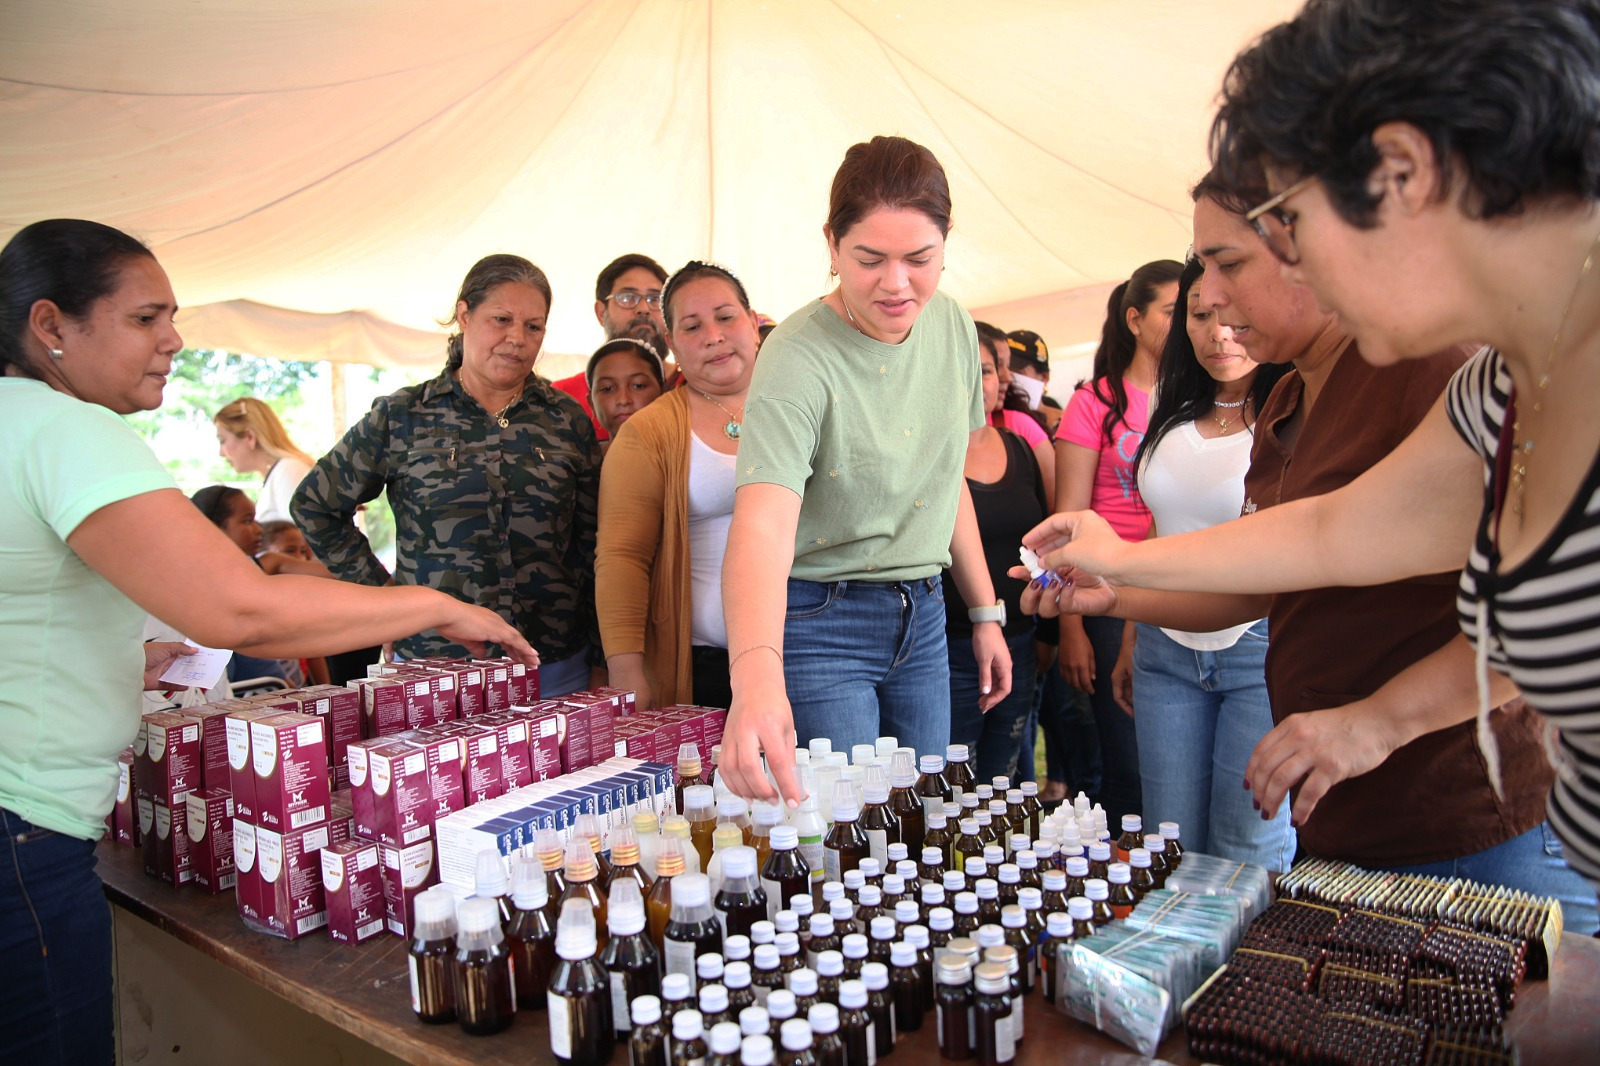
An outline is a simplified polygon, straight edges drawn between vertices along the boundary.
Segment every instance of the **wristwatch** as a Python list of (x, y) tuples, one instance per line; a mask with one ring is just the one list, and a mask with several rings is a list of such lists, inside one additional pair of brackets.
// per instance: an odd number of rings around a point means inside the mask
[(985, 622), (995, 622), (1003, 627), (1006, 622), (1006, 611), (1004, 602), (1000, 601), (990, 606), (971, 607), (968, 611), (969, 621), (973, 624)]

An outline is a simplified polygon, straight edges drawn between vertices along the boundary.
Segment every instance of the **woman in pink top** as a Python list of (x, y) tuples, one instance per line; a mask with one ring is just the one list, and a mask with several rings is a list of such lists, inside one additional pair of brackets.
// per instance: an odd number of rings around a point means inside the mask
[[(1139, 495), (1133, 463), (1147, 423), (1150, 391), (1155, 383), (1161, 353), (1175, 309), (1181, 264), (1170, 259), (1147, 263), (1112, 292), (1090, 383), (1077, 387), (1057, 429), (1056, 511), (1094, 510), (1126, 540), (1142, 540), (1150, 529), (1150, 514)], [(1090, 693), (1100, 738), (1102, 774), (1098, 798), (1115, 830), (1122, 815), (1142, 813), (1137, 745), (1132, 719), (1115, 702), (1112, 677), (1123, 639), (1124, 623), (1116, 619), (1062, 617), (1060, 671), (1068, 684)]]

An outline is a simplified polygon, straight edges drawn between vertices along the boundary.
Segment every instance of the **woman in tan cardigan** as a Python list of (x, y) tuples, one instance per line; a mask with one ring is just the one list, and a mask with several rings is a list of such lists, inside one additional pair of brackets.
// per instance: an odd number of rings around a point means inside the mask
[(759, 342), (756, 319), (742, 284), (727, 269), (692, 260), (669, 279), (664, 290), (663, 309), (671, 349), (676, 355), (684, 384), (628, 419), (613, 442), (602, 469), (596, 561), (597, 612), (612, 685), (635, 690), (640, 708), (681, 703), (726, 707), (730, 701), (727, 646), (721, 599), (721, 567), (734, 498), (735, 460), (744, 405)]

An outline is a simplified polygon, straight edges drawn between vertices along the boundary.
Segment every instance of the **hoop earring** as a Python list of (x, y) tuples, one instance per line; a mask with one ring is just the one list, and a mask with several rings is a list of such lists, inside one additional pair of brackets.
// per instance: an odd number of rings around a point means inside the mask
[(64, 354), (62, 349), (56, 348), (48, 349), (48, 354), (51, 359), (58, 362), (62, 360)]

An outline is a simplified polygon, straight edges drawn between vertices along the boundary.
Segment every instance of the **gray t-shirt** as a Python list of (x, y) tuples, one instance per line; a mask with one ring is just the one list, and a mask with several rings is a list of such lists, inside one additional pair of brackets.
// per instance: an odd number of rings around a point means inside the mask
[(738, 486), (763, 482), (785, 486), (802, 497), (791, 577), (817, 581), (861, 580), (900, 581), (935, 576), (948, 565), (969, 432), (984, 425), (976, 332), (969, 314), (952, 298), (935, 292), (902, 344), (884, 344), (862, 335), (819, 299), (788, 317), (762, 345), (746, 407), (738, 455)]

